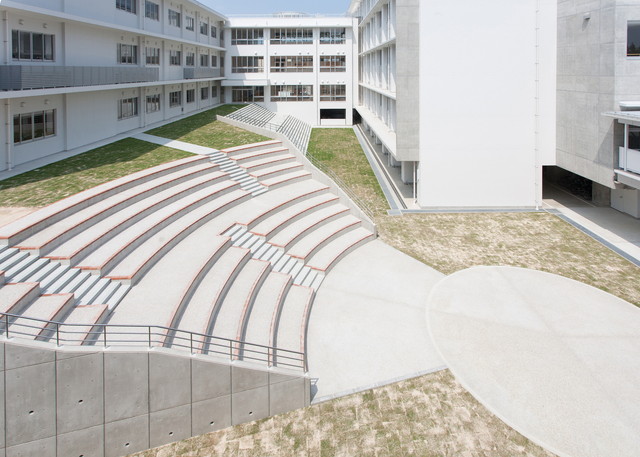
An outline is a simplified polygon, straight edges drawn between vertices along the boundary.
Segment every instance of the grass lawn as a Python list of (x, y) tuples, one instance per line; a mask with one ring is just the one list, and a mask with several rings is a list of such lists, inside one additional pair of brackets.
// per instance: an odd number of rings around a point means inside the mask
[(46, 205), (81, 191), (140, 170), (185, 157), (192, 154), (134, 139), (128, 138), (40, 168), (0, 181), (0, 206), (27, 207), (37, 207)]
[(243, 107), (245, 105), (223, 105), (223, 106), (197, 114), (146, 132), (150, 134), (212, 148), (221, 149), (268, 140), (268, 138), (216, 121), (216, 115), (226, 115)]
[(448, 370), (341, 398), (256, 422), (245, 424), (189, 439), (134, 455), (138, 457), (258, 457), (275, 456), (279, 457), (310, 456), (328, 457), (339, 456), (402, 456), (441, 457), (445, 456), (548, 457), (552, 455), (511, 429), (490, 413), (457, 383)]

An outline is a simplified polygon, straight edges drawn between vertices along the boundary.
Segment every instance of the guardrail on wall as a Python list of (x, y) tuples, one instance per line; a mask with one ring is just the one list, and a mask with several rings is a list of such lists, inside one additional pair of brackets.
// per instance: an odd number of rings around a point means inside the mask
[(110, 347), (114, 346), (151, 348), (158, 347), (187, 350), (192, 354), (201, 354), (227, 358), (231, 361), (240, 360), (250, 362), (264, 363), (269, 367), (277, 367), (307, 371), (307, 359), (305, 353), (204, 334), (155, 325), (75, 324), (31, 318), (9, 313), (0, 313), (0, 333), (8, 337), (18, 337), (53, 343), (57, 346), (78, 345), (88, 345)]

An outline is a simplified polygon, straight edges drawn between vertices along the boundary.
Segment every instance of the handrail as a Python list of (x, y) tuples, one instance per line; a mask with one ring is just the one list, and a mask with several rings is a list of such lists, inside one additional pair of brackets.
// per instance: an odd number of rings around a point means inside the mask
[[(186, 349), (192, 354), (215, 355), (228, 357), (230, 361), (239, 360), (262, 362), (271, 367), (283, 367), (303, 370), (307, 373), (308, 365), (306, 352), (301, 352), (205, 334), (163, 326), (126, 324), (74, 324), (28, 317), (9, 313), (0, 313), (0, 334), (4, 333), (7, 339), (12, 336), (25, 337), (38, 341), (54, 341), (57, 347), (67, 344), (102, 346), (106, 347), (119, 346), (143, 346), (147, 348), (160, 347)], [(90, 326), (90, 331), (83, 330)]]

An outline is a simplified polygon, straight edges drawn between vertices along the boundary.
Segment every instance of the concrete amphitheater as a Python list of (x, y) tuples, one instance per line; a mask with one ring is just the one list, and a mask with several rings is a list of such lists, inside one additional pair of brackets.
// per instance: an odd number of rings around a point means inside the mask
[[(548, 274), (518, 269), (477, 268), (446, 276), (377, 240), (374, 225), (346, 195), (293, 149), (308, 142), (309, 128), (288, 118), (282, 124), (287, 141), (273, 140), (220, 151), (143, 134), (138, 138), (191, 152), (193, 156), (129, 175), (59, 201), (0, 228), (0, 313), (2, 383), (5, 390), (0, 417), (6, 432), (0, 435), (0, 449), (8, 455), (119, 456), (222, 428), (267, 417), (355, 391), (446, 368), (492, 412), (533, 441), (561, 456), (631, 456), (638, 446), (640, 398), (632, 386), (637, 378), (640, 313), (636, 307), (589, 287)], [(252, 105), (235, 114), (235, 121), (258, 129), (274, 117)], [(613, 391), (621, 392), (625, 402), (610, 397)]]

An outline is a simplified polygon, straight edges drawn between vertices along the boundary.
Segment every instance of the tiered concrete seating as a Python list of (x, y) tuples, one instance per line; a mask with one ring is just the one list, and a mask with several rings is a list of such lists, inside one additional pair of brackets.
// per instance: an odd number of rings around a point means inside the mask
[(276, 114), (256, 104), (251, 104), (230, 114), (226, 117), (260, 127), (265, 126), (268, 122), (272, 120), (275, 115)]
[(310, 125), (293, 116), (288, 116), (280, 127), (278, 131), (286, 136), (301, 152), (306, 153), (312, 129)]
[[(213, 157), (196, 157), (157, 167), (87, 191), (31, 214), (28, 219), (0, 228), (0, 238), (8, 244), (0, 247), (0, 285), (1, 311), (21, 315), (10, 322), (9, 332), (41, 340), (62, 338), (55, 321), (63, 322), (62, 344), (106, 344), (108, 333), (101, 324), (108, 324), (113, 334), (129, 325), (158, 326), (153, 343), (199, 352), (216, 353), (219, 347), (229, 348), (234, 358), (284, 363), (283, 355), (261, 347), (275, 346), (295, 351), (305, 350), (306, 327), (315, 292), (332, 266), (350, 250), (373, 237), (326, 186), (316, 181), (279, 141), (269, 141), (222, 150)], [(109, 339), (109, 345), (148, 343), (147, 330)], [(258, 182), (262, 190), (255, 192), (252, 184), (244, 185), (245, 175)]]

